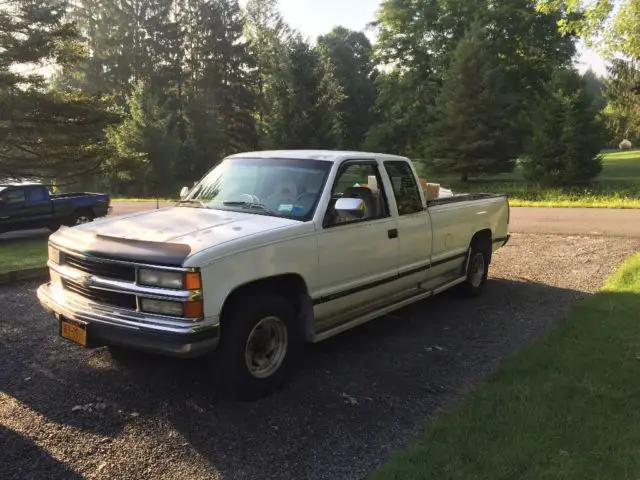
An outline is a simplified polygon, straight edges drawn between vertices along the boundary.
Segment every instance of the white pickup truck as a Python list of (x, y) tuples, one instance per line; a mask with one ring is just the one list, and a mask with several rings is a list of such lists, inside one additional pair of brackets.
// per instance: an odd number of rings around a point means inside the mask
[(372, 153), (325, 151), (274, 151), (237, 154), (226, 158), (202, 178), (186, 197), (170, 208), (102, 219), (86, 225), (59, 229), (49, 240), (50, 281), (38, 289), (39, 302), (56, 317), (60, 336), (87, 347), (105, 346), (122, 347), (184, 357), (204, 355), (230, 392), (241, 398), (255, 398), (274, 392), (287, 381), (306, 342), (317, 342), (394, 310), (457, 286), (466, 296), (478, 296), (484, 289), (493, 252), (508, 242), (509, 206), (506, 196), (486, 194), (462, 194), (427, 201), (411, 161), (404, 157)]

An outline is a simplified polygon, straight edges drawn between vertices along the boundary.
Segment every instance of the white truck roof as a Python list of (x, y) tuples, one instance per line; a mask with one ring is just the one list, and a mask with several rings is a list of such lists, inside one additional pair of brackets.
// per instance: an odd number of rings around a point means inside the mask
[(410, 161), (405, 157), (394, 155), (370, 152), (348, 151), (322, 150), (273, 150), (267, 151), (244, 152), (232, 155), (226, 158), (244, 158), (248, 157), (259, 158), (289, 158), (318, 160), (332, 162), (340, 161), (345, 159), (370, 158), (379, 158), (385, 160), (395, 160)]

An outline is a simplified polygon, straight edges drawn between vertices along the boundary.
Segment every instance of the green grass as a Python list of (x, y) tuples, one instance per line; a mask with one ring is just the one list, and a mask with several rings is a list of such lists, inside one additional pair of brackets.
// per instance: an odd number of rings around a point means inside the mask
[(638, 479), (640, 473), (640, 252), (627, 261), (598, 294), (577, 304), (567, 318), (540, 340), (522, 349), (503, 363), (496, 373), (457, 407), (428, 424), (421, 437), (405, 451), (394, 454), (385, 465), (370, 477), (374, 480), (454, 479), (461, 480), (529, 480)]
[(525, 181), (522, 175), (522, 170), (517, 167), (513, 173), (473, 180), (463, 185), (459, 183), (458, 178), (447, 176), (430, 175), (429, 172), (420, 172), (430, 181), (452, 188), (456, 192), (483, 192), (508, 194), (511, 206), (544, 207), (579, 207), (602, 208), (640, 208), (640, 150), (603, 152), (603, 173), (586, 189), (566, 189), (542, 187)]
[(47, 258), (47, 239), (43, 238), (37, 239), (26, 239), (11, 241), (4, 243), (0, 243), (0, 273), (3, 272), (33, 268), (46, 266)]

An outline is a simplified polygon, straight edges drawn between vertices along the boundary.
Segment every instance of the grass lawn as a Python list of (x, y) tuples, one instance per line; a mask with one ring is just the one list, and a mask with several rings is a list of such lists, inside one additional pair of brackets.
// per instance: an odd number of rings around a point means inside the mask
[(525, 182), (522, 176), (522, 171), (518, 168), (511, 174), (498, 175), (493, 177), (473, 180), (465, 185), (461, 185), (457, 178), (431, 175), (427, 172), (422, 172), (429, 180), (451, 188), (456, 192), (478, 192), (503, 193), (509, 195), (511, 206), (562, 207), (623, 208), (640, 208), (640, 149), (630, 151), (609, 151), (603, 153), (603, 171), (588, 189), (558, 189), (546, 188)]
[(629, 259), (607, 283), (600, 293), (577, 304), (566, 319), (540, 340), (524, 348), (504, 362), (498, 371), (455, 409), (426, 425), (422, 437), (405, 451), (396, 454), (380, 469), (370, 477), (374, 480), (473, 479), (510, 480), (577, 479), (640, 479), (640, 252)]
[(46, 266), (47, 258), (47, 239), (43, 238), (37, 239), (26, 239), (18, 241), (12, 241), (4, 243), (0, 243), (0, 272), (4, 272)]

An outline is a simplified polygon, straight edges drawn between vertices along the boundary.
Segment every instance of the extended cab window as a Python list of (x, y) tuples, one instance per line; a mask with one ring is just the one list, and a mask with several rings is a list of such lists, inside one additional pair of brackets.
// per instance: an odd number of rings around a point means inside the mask
[(29, 202), (41, 202), (45, 200), (46, 200), (47, 196), (46, 195), (46, 191), (44, 187), (40, 188), (32, 188), (27, 191), (27, 195)]
[[(327, 212), (325, 224), (329, 226), (388, 217), (389, 213), (388, 205), (379, 170), (376, 164), (372, 162), (350, 162), (341, 169), (333, 185), (331, 199)], [(335, 207), (337, 201), (342, 198), (362, 200), (364, 208), (362, 212), (337, 211)]]
[(385, 162), (384, 164), (391, 181), (398, 209), (399, 215), (407, 215), (419, 212), (424, 210), (420, 193), (415, 177), (412, 170), (408, 164), (404, 162)]
[(25, 192), (22, 190), (10, 190), (6, 192), (1, 196), (3, 203), (8, 204), (6, 205), (25, 203)]

